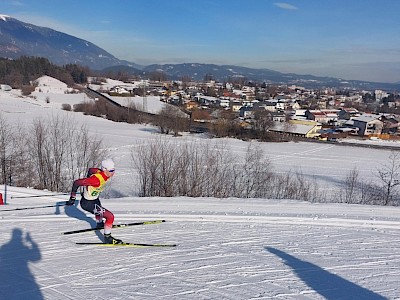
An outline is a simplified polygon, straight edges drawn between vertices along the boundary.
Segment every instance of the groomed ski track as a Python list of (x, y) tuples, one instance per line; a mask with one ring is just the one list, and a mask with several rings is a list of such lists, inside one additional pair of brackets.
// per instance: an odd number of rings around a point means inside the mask
[[(356, 228), (384, 229), (389, 229), (400, 230), (400, 221), (386, 221), (373, 219), (369, 220), (362, 219), (358, 220), (345, 218), (326, 218), (317, 217), (279, 216), (238, 216), (216, 215), (168, 215), (161, 215), (169, 221), (167, 222), (196, 222), (219, 223), (246, 223), (255, 225), (258, 224), (281, 225), (298, 225), (321, 226), (346, 227)], [(71, 217), (63, 217), (52, 216), (48, 217), (38, 216), (29, 216), (25, 217), (15, 217), (14, 222), (45, 222), (67, 222), (71, 221)], [(149, 220), (155, 216), (151, 215), (134, 215), (118, 214), (117, 217), (120, 220)], [(123, 229), (127, 229), (131, 226), (125, 226), (121, 228), (114, 228), (113, 231)], [(9, 220), (0, 219), (0, 223), (7, 223)], [(79, 234), (88, 234), (88, 232), (78, 233)], [(161, 225), (157, 223), (152, 225)], [(148, 226), (147, 224), (142, 226)], [(133, 230), (136, 228), (130, 228)]]
[[(400, 261), (400, 209), (395, 207), (364, 206), (340, 204), (313, 204), (304, 202), (257, 199), (122, 198), (103, 200), (103, 205), (115, 213), (115, 224), (127, 222), (166, 219), (165, 223), (147, 226), (113, 229), (113, 235), (128, 242), (137, 243), (165, 243), (177, 244), (177, 248), (130, 248), (79, 247), (75, 242), (98, 242), (102, 236), (97, 231), (67, 236), (61, 235), (63, 231), (84, 228), (93, 225), (93, 218), (78, 207), (46, 208), (34, 210), (1, 212), (2, 208), (7, 209), (15, 205), (8, 205), (0, 207), (0, 223), (3, 231), (0, 240), (1, 267), (2, 271), (0, 287), (4, 293), (14, 288), (21, 299), (231, 299), (350, 299), (399, 299)], [(56, 200), (42, 199), (19, 200), (15, 206), (51, 204), (64, 198), (58, 196)], [(25, 261), (32, 248), (26, 238), (27, 232), (36, 245), (40, 259)], [(21, 242), (14, 236), (17, 229), (22, 231)]]

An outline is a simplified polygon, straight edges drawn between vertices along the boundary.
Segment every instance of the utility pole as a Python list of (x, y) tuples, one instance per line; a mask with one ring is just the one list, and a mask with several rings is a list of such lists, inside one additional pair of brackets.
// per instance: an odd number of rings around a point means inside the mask
[[(4, 157), (3, 159), (3, 163), (2, 168), (4, 187), (4, 204), (7, 204), (7, 179), (9, 180), (9, 185), (12, 185), (11, 167), (11, 158), (9, 161), (9, 169), (7, 170), (7, 161)], [(8, 170), (9, 175), (8, 178), (7, 177), (7, 172)]]
[(128, 102), (127, 104), (128, 114), (128, 124), (130, 121), (130, 111), (131, 101), (131, 97), (129, 97), (127, 98)]
[(147, 98), (146, 87), (146, 83), (143, 79), (142, 83), (143, 99), (143, 110), (144, 112), (148, 112), (147, 109)]

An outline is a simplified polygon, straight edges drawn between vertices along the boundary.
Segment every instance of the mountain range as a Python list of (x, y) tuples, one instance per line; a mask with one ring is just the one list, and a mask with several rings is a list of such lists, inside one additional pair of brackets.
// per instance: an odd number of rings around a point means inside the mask
[(105, 50), (88, 41), (48, 28), (26, 23), (5, 15), (0, 15), (0, 57), (14, 59), (23, 56), (35, 56), (44, 57), (56, 65), (75, 64), (86, 66), (93, 70), (98, 70), (110, 72), (122, 72), (134, 75), (141, 75), (145, 73), (162, 72), (166, 74), (169, 79), (177, 80), (187, 76), (193, 80), (202, 80), (207, 76), (220, 81), (237, 78), (261, 82), (304, 86), (308, 88), (321, 88), (325, 87), (346, 88), (353, 88), (369, 90), (373, 89), (396, 90), (400, 89), (400, 84), (370, 82), (355, 80), (344, 80), (339, 78), (302, 75), (291, 73), (283, 73), (267, 69), (248, 68), (234, 65), (223, 65), (192, 63), (154, 65), (143, 66), (117, 58)]

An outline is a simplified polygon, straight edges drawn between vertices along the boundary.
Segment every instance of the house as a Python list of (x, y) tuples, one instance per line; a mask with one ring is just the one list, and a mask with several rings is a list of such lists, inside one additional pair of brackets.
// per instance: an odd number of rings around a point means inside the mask
[(277, 111), (277, 101), (273, 100), (267, 100), (269, 101), (259, 102), (254, 104), (254, 107), (257, 108), (262, 108), (268, 111), (273, 112)]
[(109, 93), (124, 94), (130, 94), (131, 92), (127, 87), (121, 86), (115, 86), (110, 89)]
[(307, 110), (305, 113), (307, 119), (311, 120), (325, 124), (335, 124), (339, 118), (338, 115), (339, 110), (331, 110), (325, 109), (323, 110)]
[(315, 138), (319, 136), (320, 136), (320, 130), (322, 129), (322, 125), (320, 123), (314, 122), (301, 122), (290, 120), (292, 121), (281, 123), (275, 123), (274, 127), (269, 131), (271, 131), (283, 134), (287, 134), (297, 136), (309, 138)]
[(296, 109), (294, 115), (294, 116), (299, 117), (306, 118), (306, 114), (305, 116), (307, 110), (305, 109)]
[(360, 116), (360, 112), (356, 109), (354, 108), (344, 108), (338, 112), (339, 119), (349, 120), (355, 117), (356, 117)]
[(245, 119), (250, 118), (254, 116), (254, 109), (251, 107), (246, 106), (242, 106), (239, 110), (239, 115), (240, 117)]
[(240, 108), (243, 107), (242, 103), (240, 102), (231, 102), (230, 105), (231, 110), (234, 112), (239, 112)]
[(229, 98), (220, 98), (217, 100), (217, 104), (221, 107), (223, 107), (228, 108), (230, 104), (230, 102)]
[(199, 104), (197, 102), (193, 101), (188, 101), (190, 102), (185, 103), (184, 107), (188, 110), (192, 110), (192, 109), (200, 107), (199, 106)]
[(389, 115), (385, 115), (383, 116), (382, 116), (381, 120), (383, 123), (382, 135), (383, 134), (395, 134), (398, 132), (400, 125), (399, 119), (394, 116)]
[(10, 91), (12, 90), (11, 86), (4, 84), (0, 84), (0, 90), (3, 91)]
[(280, 100), (276, 103), (276, 110), (279, 111), (283, 111), (286, 109), (286, 105), (288, 108), (287, 102)]
[(206, 106), (214, 106), (218, 105), (220, 99), (216, 97), (211, 96), (207, 96), (200, 94), (199, 94), (195, 96), (196, 101)]
[(297, 110), (301, 109), (301, 107), (298, 100), (293, 100), (295, 101), (292, 101), (290, 105), (292, 110)]
[(380, 134), (382, 133), (383, 125), (384, 125), (382, 121), (380, 120), (381, 116), (380, 115), (372, 114), (362, 114), (361, 116), (354, 118), (353, 119), (353, 126), (359, 128), (358, 132), (360, 136), (366, 136), (374, 134)]
[(286, 118), (286, 114), (283, 112), (270, 112), (271, 117), (274, 122), (285, 122)]

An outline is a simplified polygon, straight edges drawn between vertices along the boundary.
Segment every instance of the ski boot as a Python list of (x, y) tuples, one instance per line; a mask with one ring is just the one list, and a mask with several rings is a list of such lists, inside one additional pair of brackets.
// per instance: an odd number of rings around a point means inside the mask
[(123, 244), (123, 241), (119, 239), (117, 239), (111, 236), (111, 234), (104, 234), (104, 243), (109, 244)]

